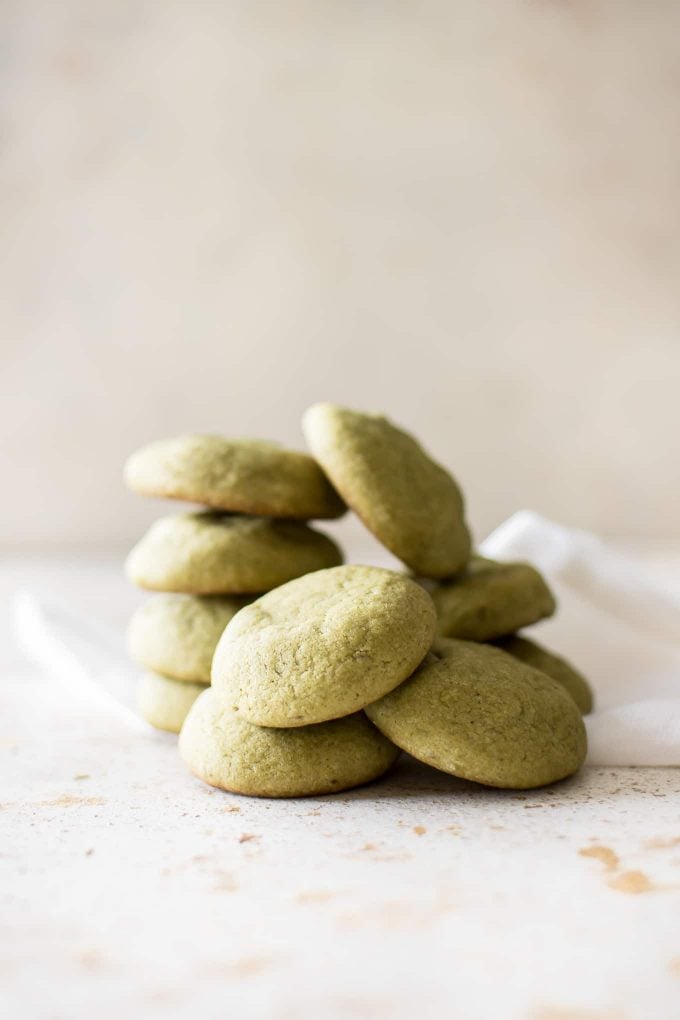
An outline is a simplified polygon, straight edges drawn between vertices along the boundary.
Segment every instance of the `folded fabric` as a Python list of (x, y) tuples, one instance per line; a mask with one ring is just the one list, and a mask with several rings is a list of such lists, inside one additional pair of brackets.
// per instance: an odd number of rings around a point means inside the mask
[(151, 733), (152, 729), (139, 716), (136, 710), (134, 693), (141, 669), (132, 664), (127, 656), (123, 637), (106, 627), (95, 624), (53, 602), (44, 600), (25, 590), (20, 590), (14, 597), (12, 622), (15, 637), (25, 656), (59, 684), (69, 699), (69, 711), (85, 716), (93, 712), (103, 712), (136, 731)]

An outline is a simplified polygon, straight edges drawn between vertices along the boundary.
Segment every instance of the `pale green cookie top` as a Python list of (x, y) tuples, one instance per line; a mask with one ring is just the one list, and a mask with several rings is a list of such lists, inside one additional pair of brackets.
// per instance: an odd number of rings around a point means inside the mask
[(222, 703), (240, 713), (248, 722), (277, 727), (302, 726), (351, 714), (385, 694), (408, 677), (425, 656), (433, 640), (436, 623), (434, 607), (428, 594), (409, 578), (389, 570), (365, 566), (343, 566), (310, 574), (268, 593), (240, 611), (228, 625), (216, 648), (211, 679)]
[(309, 447), (345, 501), (384, 545), (416, 573), (426, 577), (440, 578), (454, 575), (466, 564), (470, 550), (470, 536), (464, 520), (463, 500), (457, 484), (448, 472), (432, 460), (412, 436), (396, 427), (385, 417), (357, 412), (321, 402), (309, 408), (303, 419), (303, 428)]
[(577, 771), (586, 757), (586, 734), (581, 715), (570, 695), (555, 681), (495, 647), (469, 642), (440, 639), (422, 666), (404, 684), (366, 709), (368, 716), (389, 739), (415, 757), (447, 773), (490, 786), (513, 788), (531, 788), (554, 782)]
[(137, 702), (140, 715), (153, 726), (159, 729), (175, 733), (179, 732), (190, 709), (199, 695), (208, 689), (207, 685), (174, 680), (152, 672), (147, 672), (141, 678), (137, 692)]
[(254, 726), (219, 703), (213, 690), (209, 690), (196, 701), (183, 727), (179, 742), (181, 757), (192, 773), (209, 784), (239, 794), (263, 797), (285, 797), (308, 796), (336, 792), (366, 783), (381, 776), (393, 763), (400, 752), (360, 713), (329, 722), (293, 729), (274, 729)]
[(536, 569), (525, 563), (498, 563), (475, 556), (471, 560), (465, 573), (456, 579), (427, 587), (436, 606), (438, 617), (438, 632), (443, 636), (479, 641), (488, 641), (514, 632), (554, 613), (556, 606), (555, 600), (545, 581)]
[(199, 503), (214, 508), (256, 515), (299, 519), (339, 517), (345, 510), (344, 505), (315, 461), (306, 454), (285, 449), (272, 442), (250, 439), (228, 439), (215, 435), (188, 435), (153, 442), (132, 454), (125, 465), (124, 476), (128, 487), (142, 495), (171, 498)]
[(342, 563), (342, 553), (331, 539), (300, 522), (214, 513), (209, 511), (164, 517), (155, 522), (129, 555), (126, 564), (127, 575), (134, 584), (146, 589), (194, 594), (248, 594), (266, 591), (303, 574)]
[(228, 622), (247, 602), (247, 598), (232, 596), (196, 596), (181, 594), (160, 594), (151, 598), (136, 610), (129, 624), (127, 638), (130, 656), (147, 668), (176, 679), (209, 684), (212, 658), (217, 643)]
[(546, 674), (562, 685), (571, 696), (583, 714), (587, 714), (593, 710), (593, 693), (588, 681), (566, 660), (523, 636), (514, 635), (496, 642), (497, 646), (522, 661)]

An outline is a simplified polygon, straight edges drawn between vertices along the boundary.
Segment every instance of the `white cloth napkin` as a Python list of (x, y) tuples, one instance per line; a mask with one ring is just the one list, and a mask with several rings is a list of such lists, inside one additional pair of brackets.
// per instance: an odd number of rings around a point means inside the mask
[[(595, 691), (596, 711), (586, 719), (589, 742), (588, 763), (597, 765), (654, 766), (680, 765), (680, 584), (676, 590), (593, 535), (556, 524), (528, 511), (519, 512), (503, 524), (482, 543), (480, 552), (497, 560), (527, 559), (545, 574), (559, 601), (557, 616), (531, 630), (539, 642), (571, 659), (590, 679)], [(84, 712), (95, 709), (108, 712), (139, 732), (152, 732), (133, 711), (133, 690), (139, 671), (128, 661), (121, 637), (24, 591), (14, 598), (14, 630), (25, 654), (69, 689)]]
[(22, 590), (15, 595), (13, 606), (13, 628), (16, 639), (27, 658), (60, 684), (70, 697), (69, 710), (76, 710), (85, 717), (91, 712), (104, 712), (136, 731), (150, 733), (154, 731), (139, 717), (135, 707), (135, 688), (141, 671), (128, 659), (123, 638), (108, 628), (91, 622), (57, 604), (38, 597), (31, 592)]
[(589, 743), (588, 763), (597, 765), (680, 766), (680, 592), (592, 534), (558, 525), (529, 511), (518, 512), (481, 543), (482, 554), (503, 561), (525, 559), (543, 571), (558, 599), (557, 616), (535, 628), (536, 640), (568, 657), (590, 679), (595, 691), (596, 709), (586, 720)]

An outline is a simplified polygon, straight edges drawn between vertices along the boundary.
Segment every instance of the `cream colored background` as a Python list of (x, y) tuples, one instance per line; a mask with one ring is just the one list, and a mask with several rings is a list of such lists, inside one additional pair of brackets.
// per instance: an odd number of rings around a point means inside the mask
[(6, 543), (130, 541), (159, 509), (123, 492), (119, 468), (126, 452), (148, 439), (191, 429), (264, 435), (300, 445), (299, 415), (308, 403), (323, 398), (386, 411), (412, 428), (463, 482), (479, 537), (520, 505), (605, 532), (646, 536), (680, 536), (680, 231), (680, 6), (674, 0), (590, 2), (288, 2), (8, 0), (3, 4), (2, 307), (2, 395), (0, 402), (1, 540)]

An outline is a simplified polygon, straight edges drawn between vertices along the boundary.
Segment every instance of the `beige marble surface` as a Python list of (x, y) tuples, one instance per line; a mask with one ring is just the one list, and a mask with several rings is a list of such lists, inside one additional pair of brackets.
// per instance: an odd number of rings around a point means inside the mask
[(5, 610), (17, 585), (29, 586), (119, 630), (137, 598), (119, 574), (120, 557), (60, 557), (6, 562), (0, 570), (0, 665), (0, 954), (2, 1014), (17, 1020), (116, 1020), (120, 1017), (291, 1020), (412, 1020), (413, 1015), (434, 1020), (670, 1020), (680, 1014), (680, 769), (586, 769), (576, 778), (546, 790), (520, 793), (487, 790), (450, 779), (404, 758), (388, 778), (365, 789), (327, 798), (279, 802), (241, 798), (214, 791), (187, 775), (178, 758), (174, 738), (135, 729), (66, 696), (54, 676), (39, 674), (13, 646)]
[(611, 0), (380, 3), (147, 0), (7, 0), (3, 5), (0, 328), (0, 414), (1, 542), (131, 542), (156, 510), (122, 492), (118, 471), (125, 454), (149, 438), (193, 429), (270, 436), (299, 444), (299, 415), (321, 397), (388, 411), (412, 428), (461, 477), (479, 535), (522, 506), (604, 533), (677, 536), (680, 355), (680, 303), (678, 3)]

